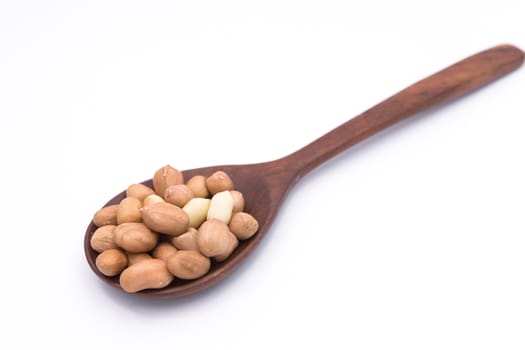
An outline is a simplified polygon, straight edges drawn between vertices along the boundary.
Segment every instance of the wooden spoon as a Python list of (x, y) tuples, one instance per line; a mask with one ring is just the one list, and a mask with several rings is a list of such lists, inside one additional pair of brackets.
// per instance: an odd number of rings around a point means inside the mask
[[(141, 291), (139, 295), (158, 298), (176, 297), (198, 292), (215, 284), (230, 274), (256, 247), (268, 231), (284, 198), (295, 183), (317, 166), (353, 145), (406, 118), (440, 103), (446, 102), (468, 93), (516, 69), (523, 63), (524, 53), (517, 48), (509, 45), (500, 45), (469, 57), (451, 66), (412, 85), (350, 120), (299, 150), (285, 157), (269, 162), (244, 165), (223, 165), (194, 169), (183, 171), (185, 180), (198, 173), (206, 176), (218, 170), (226, 171), (233, 180), (236, 188), (244, 194), (246, 204), (244, 210), (250, 213), (258, 220), (260, 225), (259, 232), (249, 240), (240, 242), (239, 246), (228, 259), (220, 263), (214, 263), (209, 273), (200, 279), (189, 281), (176, 280), (164, 289)], [(87, 228), (84, 241), (84, 248), (88, 263), (94, 272), (104, 281), (114, 287), (119, 288), (118, 277), (110, 278), (102, 275), (95, 266), (96, 252), (90, 248), (90, 239), (97, 227), (91, 222)], [(117, 204), (125, 197), (125, 191), (112, 198), (106, 205)], [(153, 183), (149, 180), (142, 182), (151, 187)]]

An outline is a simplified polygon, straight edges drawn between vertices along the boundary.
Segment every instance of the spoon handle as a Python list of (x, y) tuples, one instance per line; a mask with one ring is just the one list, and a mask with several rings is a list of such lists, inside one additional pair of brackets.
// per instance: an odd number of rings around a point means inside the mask
[(295, 174), (296, 181), (322, 163), (357, 143), (398, 122), (408, 117), (438, 104), (446, 102), (466, 94), (516, 69), (523, 63), (524, 53), (518, 48), (508, 45), (500, 45), (481, 52), (460, 61), (412, 85), (390, 97), (331, 131), (299, 150), (282, 159)]

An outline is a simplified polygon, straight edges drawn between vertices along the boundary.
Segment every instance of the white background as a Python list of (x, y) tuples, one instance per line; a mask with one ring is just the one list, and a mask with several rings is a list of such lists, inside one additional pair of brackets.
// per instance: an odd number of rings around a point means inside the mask
[(525, 348), (525, 169), (523, 158), (525, 147), (525, 68), (467, 97), (385, 131), (315, 170), (294, 188), (257, 252), (232, 276), (206, 292), (176, 300), (154, 301), (140, 299), (104, 285), (87, 266), (82, 247), (85, 229), (94, 211), (131, 183), (149, 179), (156, 169), (168, 163), (181, 169), (219, 164), (259, 162), (281, 157), (297, 149), (411, 83), (473, 53), (504, 42), (525, 48), (522, 0), (478, 1), (188, 1), (0, 1), (0, 136), (2, 199), (0, 320), (2, 324), (0, 346), (70, 344), (80, 347), (143, 349), (156, 348), (264, 349), (268, 347), (382, 349), (521, 349)]

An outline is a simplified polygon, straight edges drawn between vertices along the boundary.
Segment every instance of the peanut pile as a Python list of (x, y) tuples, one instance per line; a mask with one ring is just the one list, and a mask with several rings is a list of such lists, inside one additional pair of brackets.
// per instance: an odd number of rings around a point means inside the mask
[(120, 287), (129, 294), (146, 289), (157, 289), (166, 287), (176, 278), (184, 280), (196, 279), (205, 275), (210, 269), (212, 259), (219, 261), (227, 259), (238, 246), (238, 241), (252, 237), (258, 231), (258, 221), (251, 215), (245, 212), (243, 194), (235, 190), (231, 179), (224, 171), (218, 171), (207, 177), (200, 175), (193, 176), (184, 184), (183, 173), (168, 165), (156, 171), (153, 178), (153, 189), (142, 184), (132, 184), (127, 188), (126, 197), (118, 204), (105, 207), (95, 213), (93, 221), (97, 228), (90, 240), (91, 248), (99, 253), (95, 261), (97, 269), (107, 277), (119, 276)]

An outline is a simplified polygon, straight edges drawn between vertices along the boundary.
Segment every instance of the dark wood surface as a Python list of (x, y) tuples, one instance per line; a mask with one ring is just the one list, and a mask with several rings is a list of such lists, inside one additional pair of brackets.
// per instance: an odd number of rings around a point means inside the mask
[[(262, 163), (243, 165), (221, 165), (183, 171), (185, 179), (198, 174), (207, 176), (217, 170), (223, 170), (230, 174), (236, 186), (245, 196), (246, 206), (245, 210), (256, 217), (260, 225), (259, 232), (249, 240), (241, 242), (235, 252), (226, 260), (220, 263), (213, 263), (210, 272), (201, 278), (193, 281), (183, 281), (177, 280), (164, 289), (143, 291), (135, 294), (142, 296), (158, 298), (172, 298), (197, 292), (213, 285), (229, 275), (258, 244), (268, 231), (282, 202), (293, 185), (311, 170), (355, 144), (404, 119), (441, 103), (447, 102), (466, 94), (516, 69), (524, 62), (524, 52), (510, 45), (500, 45), (469, 57), (412, 85), (350, 120), (299, 150), (278, 160)], [(95, 265), (96, 252), (91, 249), (89, 242), (96, 227), (92, 221), (87, 228), (84, 240), (84, 249), (88, 264), (103, 281), (119, 289), (118, 278), (110, 278), (103, 275), (98, 271)], [(109, 201), (106, 205), (119, 203), (125, 196), (125, 190)], [(151, 179), (143, 183), (151, 186)]]

